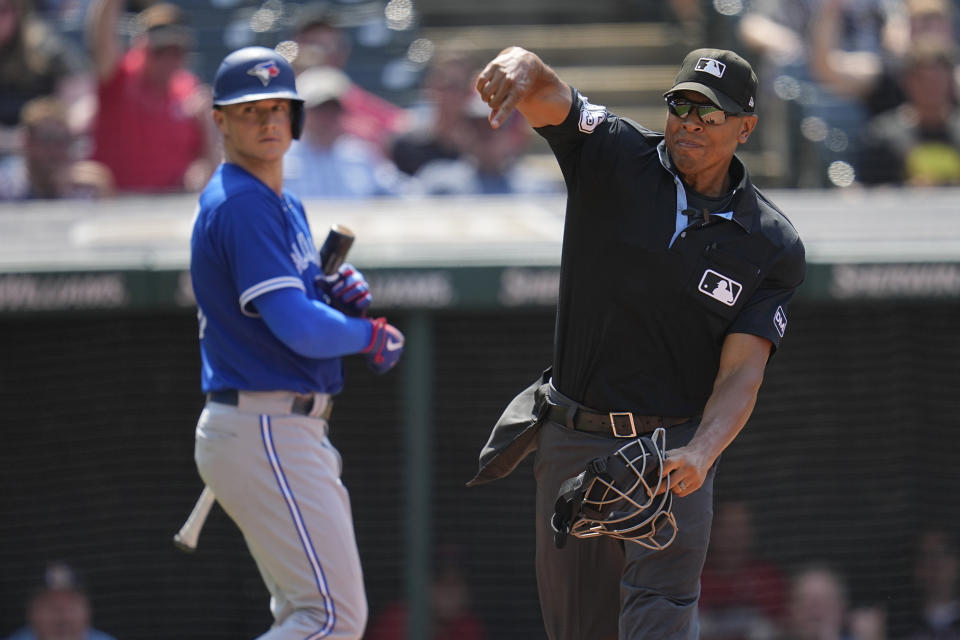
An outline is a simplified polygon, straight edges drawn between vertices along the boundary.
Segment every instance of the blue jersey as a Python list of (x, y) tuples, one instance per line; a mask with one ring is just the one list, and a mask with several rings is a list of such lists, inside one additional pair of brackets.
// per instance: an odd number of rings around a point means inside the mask
[(303, 290), (310, 299), (318, 299), (313, 279), (321, 273), (318, 256), (302, 204), (297, 197), (284, 190), (282, 198), (252, 175), (237, 165), (222, 163), (200, 196), (191, 242), (191, 277), (198, 308), (202, 365), (201, 384), (203, 392), (226, 389), (338, 393), (344, 385), (341, 358), (315, 359), (298, 354), (275, 337), (253, 306), (257, 297), (271, 291), (289, 287)]

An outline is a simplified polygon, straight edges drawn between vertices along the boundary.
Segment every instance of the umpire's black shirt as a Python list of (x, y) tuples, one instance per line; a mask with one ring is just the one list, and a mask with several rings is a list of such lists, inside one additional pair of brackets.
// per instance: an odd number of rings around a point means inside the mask
[(725, 335), (742, 332), (766, 338), (777, 348), (787, 326), (788, 305), (805, 274), (804, 247), (789, 220), (752, 185), (744, 165), (734, 157), (731, 173), (740, 179), (724, 208), (706, 217), (687, 218), (688, 194), (668, 155), (662, 136), (607, 112), (573, 91), (573, 106), (563, 124), (536, 129), (549, 143), (560, 165), (568, 190), (554, 354), (553, 383), (562, 394), (600, 411), (631, 411), (647, 415), (692, 416), (701, 413), (713, 387)]

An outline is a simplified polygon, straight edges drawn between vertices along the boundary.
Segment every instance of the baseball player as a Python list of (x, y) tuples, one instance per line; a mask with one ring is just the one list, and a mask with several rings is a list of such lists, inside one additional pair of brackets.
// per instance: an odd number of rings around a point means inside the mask
[[(716, 461), (741, 430), (752, 412), (767, 362), (785, 334), (788, 305), (805, 274), (804, 248), (792, 224), (753, 184), (735, 151), (754, 131), (757, 78), (748, 62), (730, 50), (702, 49), (688, 53), (666, 97), (665, 133), (655, 133), (592, 104), (531, 52), (513, 46), (500, 53), (479, 75), (476, 89), (491, 108), (490, 123), (496, 129), (516, 108), (550, 144), (564, 176), (568, 192), (553, 367), (508, 406), (482, 453), (480, 472), (471, 485), (507, 475), (528, 452), (536, 448), (537, 575), (544, 623), (551, 640), (691, 639), (698, 637), (699, 578), (708, 545)], [(572, 540), (558, 549), (550, 525), (561, 482), (583, 471), (588, 462), (662, 426), (666, 431), (663, 490), (674, 491), (675, 540), (661, 551), (606, 536)]]
[(275, 624), (261, 639), (362, 638), (368, 612), (348, 493), (341, 481), (341, 457), (327, 435), (333, 396), (343, 388), (342, 356), (362, 353), (375, 373), (384, 373), (396, 364), (403, 351), (403, 334), (384, 320), (363, 317), (371, 299), (366, 281), (349, 263), (325, 278), (301, 201), (283, 188), (283, 156), (302, 128), (303, 108), (290, 64), (272, 49), (251, 46), (231, 53), (223, 61), (214, 78), (213, 118), (222, 138), (224, 159), (200, 196), (191, 242), (191, 275), (198, 305), (202, 364), (201, 381), (208, 400), (196, 428), (195, 459), (200, 475), (242, 532), (269, 592)]

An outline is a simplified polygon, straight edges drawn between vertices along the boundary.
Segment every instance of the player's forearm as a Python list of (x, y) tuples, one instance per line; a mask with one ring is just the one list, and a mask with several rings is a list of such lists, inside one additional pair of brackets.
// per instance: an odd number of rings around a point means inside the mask
[(372, 327), (369, 320), (350, 317), (321, 302), (309, 299), (298, 289), (282, 289), (264, 294), (256, 299), (254, 303), (263, 320), (275, 336), (289, 348), (300, 355), (312, 358), (331, 358), (362, 352), (370, 343)]

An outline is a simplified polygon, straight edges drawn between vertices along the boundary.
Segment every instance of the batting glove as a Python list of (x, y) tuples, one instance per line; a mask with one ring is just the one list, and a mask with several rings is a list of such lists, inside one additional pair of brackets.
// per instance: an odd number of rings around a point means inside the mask
[(404, 335), (395, 327), (387, 323), (385, 318), (381, 317), (376, 319), (371, 319), (372, 329), (371, 341), (367, 347), (363, 350), (369, 367), (377, 374), (383, 374), (390, 370), (400, 360), (404, 347)]
[(343, 263), (336, 274), (317, 276), (315, 280), (317, 288), (325, 297), (326, 302), (346, 314), (352, 316), (362, 316), (371, 303), (372, 296), (369, 290), (369, 286), (362, 274), (349, 263)]

